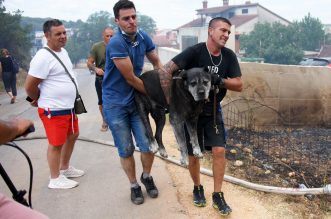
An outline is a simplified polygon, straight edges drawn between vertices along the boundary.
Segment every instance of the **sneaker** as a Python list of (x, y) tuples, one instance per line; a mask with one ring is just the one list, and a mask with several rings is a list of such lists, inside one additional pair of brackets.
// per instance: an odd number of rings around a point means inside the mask
[(143, 203), (144, 201), (144, 199), (141, 188), (142, 187), (139, 186), (135, 187), (131, 187), (131, 200), (134, 204), (138, 205)]
[(155, 198), (158, 197), (158, 190), (153, 180), (152, 176), (150, 176), (147, 178), (143, 178), (143, 174), (142, 174), (140, 179), (143, 184), (145, 185), (146, 189), (146, 190), (148, 194), (151, 198)]
[(55, 189), (68, 189), (73, 188), (79, 185), (79, 183), (75, 181), (69, 179), (63, 175), (60, 174), (59, 177), (54, 179), (50, 179), (50, 181), (48, 187), (48, 188)]
[(69, 166), (69, 168), (65, 170), (60, 170), (60, 174), (61, 174), (68, 178), (73, 178), (82, 176), (86, 173), (82, 170), (77, 169), (72, 166)]
[(214, 192), (212, 196), (213, 202), (213, 207), (218, 210), (221, 215), (229, 215), (232, 211), (232, 209), (227, 204), (224, 198), (224, 196), (223, 192)]
[(202, 185), (198, 185), (200, 186), (194, 186), (193, 195), (193, 201), (195, 206), (200, 207), (205, 207), (206, 205), (206, 199), (204, 194), (204, 190)]

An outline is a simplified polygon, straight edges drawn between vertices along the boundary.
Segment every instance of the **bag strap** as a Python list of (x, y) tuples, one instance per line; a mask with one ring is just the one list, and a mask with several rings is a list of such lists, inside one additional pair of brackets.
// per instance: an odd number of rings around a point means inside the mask
[(64, 64), (61, 60), (52, 50), (47, 47), (42, 47), (51, 53), (60, 63), (64, 68), (66, 73), (67, 73), (74, 84), (76, 89), (76, 96), (79, 96), (79, 94), (77, 86), (74, 79), (73, 78), (69, 72)]

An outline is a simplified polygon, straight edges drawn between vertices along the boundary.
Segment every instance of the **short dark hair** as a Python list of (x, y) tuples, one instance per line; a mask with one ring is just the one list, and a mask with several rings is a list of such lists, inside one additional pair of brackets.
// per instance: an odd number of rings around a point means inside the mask
[(129, 9), (134, 8), (134, 10), (136, 10), (135, 6), (133, 2), (128, 0), (120, 0), (114, 5), (113, 9), (114, 15), (117, 20), (119, 17), (119, 13), (120, 9)]
[(211, 26), (215, 23), (214, 22), (218, 21), (222, 21), (230, 25), (231, 26), (232, 26), (231, 22), (226, 18), (222, 17), (214, 17), (216, 18), (212, 18), (209, 22), (208, 28), (209, 27), (213, 27)]
[(46, 20), (48, 21), (44, 22), (43, 27), (43, 32), (46, 33), (50, 31), (51, 29), (51, 27), (56, 26), (56, 27), (59, 26), (63, 25), (63, 24), (60, 20), (56, 19), (52, 19), (50, 20)]

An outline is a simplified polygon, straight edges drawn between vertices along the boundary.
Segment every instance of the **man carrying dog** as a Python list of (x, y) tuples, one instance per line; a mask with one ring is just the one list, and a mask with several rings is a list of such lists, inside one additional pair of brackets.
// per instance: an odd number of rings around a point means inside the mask
[[(228, 90), (242, 92), (243, 84), (241, 78), (241, 71), (235, 54), (229, 49), (224, 47), (229, 37), (231, 25), (230, 21), (222, 17), (216, 17), (209, 22), (207, 42), (197, 44), (184, 50), (165, 65), (165, 72), (160, 71), (160, 76), (161, 86), (169, 103), (170, 83), (172, 74), (176, 71), (182, 69), (189, 69), (195, 67), (208, 67), (212, 77), (212, 89), (209, 96), (209, 102), (205, 103), (203, 110), (199, 117), (197, 132), (201, 149), (211, 150), (213, 157), (213, 167), (214, 191), (212, 197), (213, 203), (213, 207), (217, 209), (221, 215), (226, 215), (230, 214), (232, 210), (225, 200), (222, 190), (222, 184), (224, 176), (226, 160), (225, 159), (225, 151), (226, 137), (220, 103)], [(202, 207), (206, 206), (206, 200), (204, 194), (204, 189), (200, 181), (200, 165), (199, 158), (193, 156), (192, 147), (190, 143), (190, 139), (186, 139), (189, 158), (189, 164), (188, 168), (194, 184), (193, 195), (193, 201), (195, 206)], [(188, 136), (186, 126), (185, 128), (186, 136)], [(213, 97), (216, 92), (216, 98)]]
[(104, 73), (106, 58), (105, 56), (106, 46), (113, 35), (113, 30), (111, 27), (107, 27), (102, 31), (103, 40), (94, 44), (93, 45), (90, 52), (87, 63), (88, 68), (96, 74), (95, 81), (95, 86), (98, 98), (98, 102), (99, 110), (101, 114), (103, 121), (100, 131), (107, 131), (108, 127), (107, 123), (106, 123), (103, 115), (102, 104), (102, 84)]
[(155, 51), (155, 46), (149, 36), (144, 32), (137, 29), (137, 16), (134, 4), (128, 0), (119, 0), (113, 7), (115, 21), (119, 28), (116, 34), (110, 40), (106, 49), (106, 65), (102, 88), (103, 110), (106, 121), (112, 133), (114, 141), (119, 153), (121, 164), (131, 184), (131, 201), (135, 204), (142, 204), (144, 200), (141, 188), (138, 183), (136, 178), (135, 161), (133, 155), (135, 147), (133, 142), (132, 135), (133, 134), (136, 144), (139, 148), (141, 153), (141, 160), (143, 168), (143, 172), (140, 178), (141, 182), (145, 185), (148, 195), (153, 198), (158, 197), (158, 190), (154, 183), (152, 176), (150, 174), (154, 158), (154, 154), (150, 150), (150, 146), (147, 138), (145, 134), (145, 129), (135, 104), (134, 97), (135, 88), (139, 92), (146, 93), (143, 82), (137, 77), (141, 74), (144, 63), (145, 54), (155, 68), (161, 68), (162, 65)]

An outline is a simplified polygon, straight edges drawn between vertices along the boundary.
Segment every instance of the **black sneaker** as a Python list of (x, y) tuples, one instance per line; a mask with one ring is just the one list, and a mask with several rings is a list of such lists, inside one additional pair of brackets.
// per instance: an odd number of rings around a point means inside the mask
[(213, 207), (218, 210), (221, 215), (229, 215), (232, 211), (232, 209), (227, 204), (224, 198), (224, 196), (223, 192), (214, 192), (212, 196), (213, 202)]
[(131, 200), (134, 204), (138, 205), (143, 203), (144, 201), (144, 199), (141, 188), (142, 187), (139, 186), (135, 187), (131, 187)]
[(204, 190), (202, 185), (198, 185), (200, 186), (194, 186), (193, 195), (193, 201), (195, 206), (200, 207), (205, 207), (206, 205), (206, 199), (204, 194)]
[(150, 177), (144, 179), (142, 174), (140, 179), (143, 184), (145, 185), (146, 189), (146, 190), (148, 194), (151, 198), (155, 198), (158, 197), (158, 190), (153, 180), (152, 176), (148, 176)]

